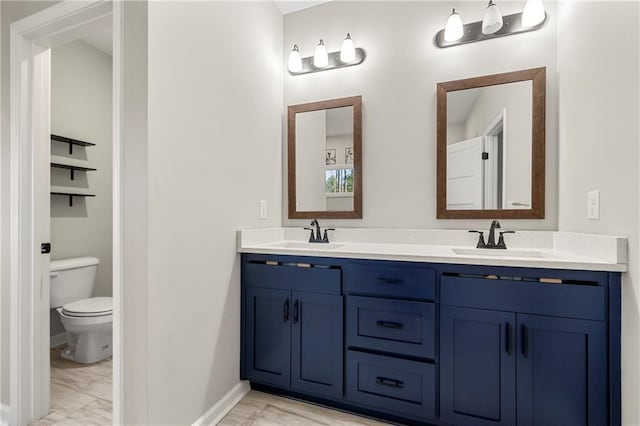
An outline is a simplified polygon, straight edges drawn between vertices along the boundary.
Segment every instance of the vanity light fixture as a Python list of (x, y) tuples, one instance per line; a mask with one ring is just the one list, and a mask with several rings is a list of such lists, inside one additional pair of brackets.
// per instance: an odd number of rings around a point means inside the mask
[(356, 52), (354, 44), (349, 33), (348, 32), (342, 44), (340, 55), (340, 60), (345, 63), (350, 63), (356, 59)]
[(448, 18), (444, 29), (438, 31), (434, 37), (434, 43), (437, 47), (444, 48), (522, 33), (537, 30), (544, 26), (548, 18), (542, 0), (527, 0), (523, 12), (502, 16), (499, 8), (493, 1), (489, 0), (482, 21), (472, 22), (464, 25), (458, 12), (454, 9)]
[(522, 26), (527, 28), (532, 27), (539, 24), (545, 20), (545, 11), (544, 6), (542, 0), (527, 0), (523, 11), (522, 18)]
[(302, 58), (297, 44), (295, 44), (289, 55), (288, 66), (289, 73), (293, 75), (298, 75), (357, 65), (363, 62), (365, 58), (365, 51), (361, 48), (356, 48), (349, 32), (347, 33), (340, 51), (328, 52), (323, 39), (321, 39), (315, 49), (314, 56), (311, 56)]
[(298, 46), (294, 45), (290, 53), (288, 63), (288, 70), (291, 72), (300, 72), (302, 69), (302, 60), (300, 55)]
[(493, 34), (500, 30), (503, 26), (503, 19), (500, 10), (493, 0), (489, 0), (489, 3), (485, 11), (484, 16), (482, 22), (482, 33), (486, 35)]
[(453, 8), (452, 12), (447, 21), (444, 32), (444, 37), (445, 41), (449, 42), (453, 42), (459, 40), (463, 35), (463, 25), (462, 20), (460, 14), (456, 12), (455, 8)]
[(314, 66), (319, 68), (323, 68), (328, 66), (328, 53), (324, 43), (323, 39), (320, 39), (319, 43), (316, 47), (313, 62)]

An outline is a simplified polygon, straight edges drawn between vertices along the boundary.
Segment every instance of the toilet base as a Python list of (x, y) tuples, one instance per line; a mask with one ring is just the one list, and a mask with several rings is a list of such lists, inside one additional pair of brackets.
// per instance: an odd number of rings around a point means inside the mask
[(69, 343), (68, 347), (63, 350), (61, 354), (62, 357), (79, 363), (88, 364), (97, 362), (112, 356), (112, 333), (87, 332), (81, 333), (75, 333), (67, 332), (67, 338)]

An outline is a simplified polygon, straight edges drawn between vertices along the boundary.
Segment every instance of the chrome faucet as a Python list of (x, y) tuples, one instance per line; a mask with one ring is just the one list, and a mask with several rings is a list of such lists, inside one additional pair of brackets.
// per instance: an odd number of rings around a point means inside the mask
[(497, 220), (493, 220), (491, 224), (487, 243), (485, 243), (483, 231), (470, 230), (469, 232), (475, 233), (479, 233), (479, 239), (476, 248), (497, 249), (507, 249), (504, 239), (504, 234), (511, 233), (515, 233), (515, 231), (499, 231), (499, 238), (496, 244), (495, 237), (495, 229), (501, 229), (501, 225)]
[(309, 241), (311, 243), (329, 243), (328, 235), (328, 231), (332, 231), (336, 228), (325, 228), (323, 236), (321, 238), (321, 229), (319, 223), (317, 219), (313, 219), (310, 226), (315, 227), (315, 235), (314, 232), (314, 228), (305, 227), (304, 230), (310, 230), (310, 234)]

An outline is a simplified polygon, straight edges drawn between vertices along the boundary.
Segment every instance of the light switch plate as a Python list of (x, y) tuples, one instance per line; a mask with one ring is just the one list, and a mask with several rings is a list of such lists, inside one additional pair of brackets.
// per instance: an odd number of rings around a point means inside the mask
[(599, 190), (588, 191), (588, 195), (587, 218), (593, 220), (599, 219), (600, 215), (600, 199)]
[(268, 217), (268, 209), (267, 200), (260, 200), (259, 203), (259, 218), (262, 220), (266, 220)]

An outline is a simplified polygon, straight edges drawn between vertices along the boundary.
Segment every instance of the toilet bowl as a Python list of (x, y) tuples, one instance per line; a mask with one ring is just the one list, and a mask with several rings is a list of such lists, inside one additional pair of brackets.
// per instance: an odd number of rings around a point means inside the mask
[(81, 363), (94, 363), (112, 355), (112, 297), (92, 297), (97, 267), (99, 259), (91, 257), (78, 258), (52, 261), (50, 266), (51, 286), (51, 308), (56, 308), (67, 335), (68, 347), (60, 354), (65, 358)]

